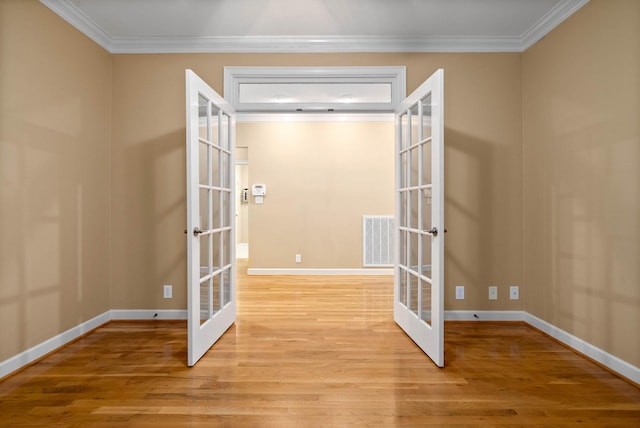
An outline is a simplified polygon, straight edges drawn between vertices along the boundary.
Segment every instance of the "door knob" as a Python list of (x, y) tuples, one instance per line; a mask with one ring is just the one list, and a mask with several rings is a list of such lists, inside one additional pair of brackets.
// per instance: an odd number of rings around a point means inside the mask
[(438, 229), (436, 227), (432, 227), (431, 229), (424, 231), (426, 232), (433, 235), (433, 236), (437, 236), (438, 234)]
[[(206, 232), (206, 230), (201, 230), (200, 228), (196, 227), (193, 232), (194, 236), (197, 236), (202, 233)], [(187, 234), (188, 232), (188, 230), (186, 229), (184, 229), (184, 233)]]

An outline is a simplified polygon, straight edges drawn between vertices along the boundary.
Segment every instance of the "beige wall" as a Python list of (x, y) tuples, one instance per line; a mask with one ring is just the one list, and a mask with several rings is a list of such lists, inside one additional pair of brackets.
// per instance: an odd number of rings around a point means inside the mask
[[(362, 215), (394, 215), (394, 122), (379, 123), (369, 122), (268, 122), (264, 123), (243, 123), (238, 126), (237, 144), (248, 145), (250, 166), (249, 177), (250, 184), (263, 183), (267, 185), (267, 194), (263, 204), (255, 204), (253, 196), (250, 203), (250, 268), (362, 268)], [(302, 263), (295, 263), (295, 254), (302, 254)]]
[(237, 175), (235, 181), (239, 181), (240, 187), (237, 196), (238, 200), (237, 205), (237, 215), (236, 219), (237, 235), (237, 243), (249, 244), (249, 203), (244, 203), (240, 201), (242, 188), (250, 188), (249, 180), (248, 149), (245, 147), (240, 147), (240, 144), (236, 144), (235, 159), (236, 163), (241, 162), (242, 164), (237, 165), (236, 171)]
[[(109, 309), (186, 308), (184, 101), (184, 68), (192, 68), (220, 92), (224, 66), (311, 66), (406, 65), (409, 93), (437, 68), (445, 68), (446, 211), (447, 239), (445, 304), (447, 309), (524, 309), (639, 367), (640, 344), (630, 327), (640, 325), (639, 171), (640, 3), (634, 0), (593, 0), (524, 54), (230, 54), (110, 55), (34, 0), (3, 0), (0, 4), (0, 318), (0, 361)], [(522, 285), (522, 301), (507, 301), (507, 286)], [(467, 285), (465, 301), (454, 301), (454, 285)], [(487, 301), (487, 285), (499, 285), (499, 301)], [(174, 284), (174, 300), (162, 299), (162, 284)]]
[(109, 292), (110, 193), (109, 174), (111, 56), (105, 51), (35, 0), (2, 0), (0, 4), (0, 326), (0, 361), (27, 349), (110, 309)]
[(249, 244), (249, 203), (241, 202), (241, 193), (244, 188), (250, 189), (249, 172), (249, 165), (242, 164), (244, 165), (237, 165), (236, 172), (237, 173), (236, 180), (239, 184), (239, 188), (237, 194), (237, 212), (236, 210), (237, 243)]
[[(439, 67), (445, 68), (446, 173), (445, 208), (447, 226), (446, 289), (446, 309), (521, 309), (521, 302), (507, 300), (507, 285), (520, 285), (522, 278), (522, 223), (521, 177), (522, 83), (521, 54), (205, 54), (113, 55), (112, 224), (112, 308), (121, 309), (186, 308), (186, 252), (183, 231), (185, 223), (185, 157), (184, 68), (191, 68), (216, 89), (222, 91), (224, 66), (288, 66), (403, 65), (407, 67), (408, 91), (412, 91)], [(494, 303), (487, 300), (487, 285), (499, 285), (500, 299)], [(467, 285), (466, 301), (454, 301), (454, 285)], [(174, 300), (162, 299), (162, 284), (174, 284)], [(259, 257), (251, 247), (252, 258)]]
[(633, 0), (593, 0), (524, 54), (524, 64), (524, 261), (525, 298), (527, 311), (635, 365), (640, 367), (640, 337), (637, 332), (640, 319), (640, 2)]

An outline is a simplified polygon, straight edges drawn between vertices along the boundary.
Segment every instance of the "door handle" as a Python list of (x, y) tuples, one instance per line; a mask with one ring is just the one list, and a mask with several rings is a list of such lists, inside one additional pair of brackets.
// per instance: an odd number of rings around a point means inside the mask
[[(194, 236), (196, 236), (196, 237), (200, 234), (207, 232), (207, 230), (203, 230), (198, 227), (195, 227), (193, 231)], [(184, 233), (187, 234), (188, 230), (186, 229), (185, 228)]]
[[(433, 236), (437, 236), (438, 232), (437, 228), (435, 227), (432, 228), (428, 230), (424, 230), (421, 232), (428, 233), (429, 233), (433, 235)], [(444, 233), (446, 233), (448, 232), (446, 228), (444, 229)], [(186, 234), (186, 231), (185, 232)]]

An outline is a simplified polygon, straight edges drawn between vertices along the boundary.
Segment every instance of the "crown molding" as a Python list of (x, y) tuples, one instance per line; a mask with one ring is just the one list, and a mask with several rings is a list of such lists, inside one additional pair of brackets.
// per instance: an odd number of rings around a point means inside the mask
[(84, 34), (111, 53), (118, 54), (153, 53), (313, 53), (398, 52), (446, 52), (461, 53), (504, 52), (522, 52), (538, 41), (588, 2), (590, 0), (562, 0), (543, 17), (521, 36), (505, 37), (457, 37), (435, 36), (399, 37), (356, 36), (309, 36), (277, 37), (255, 36), (231, 37), (112, 37), (79, 9), (70, 0), (39, 0), (46, 6)]
[(525, 51), (531, 46), (544, 37), (564, 21), (589, 2), (589, 0), (563, 0), (554, 7), (544, 16), (537, 22), (526, 32), (521, 37), (521, 51)]
[(244, 37), (174, 37), (114, 38), (112, 53), (344, 53), (367, 52), (512, 52), (520, 50), (521, 42), (519, 37), (416, 37), (334, 36), (257, 37), (246, 36)]
[(40, 2), (95, 42), (109, 52), (113, 54), (113, 38), (72, 3), (67, 0), (40, 0)]

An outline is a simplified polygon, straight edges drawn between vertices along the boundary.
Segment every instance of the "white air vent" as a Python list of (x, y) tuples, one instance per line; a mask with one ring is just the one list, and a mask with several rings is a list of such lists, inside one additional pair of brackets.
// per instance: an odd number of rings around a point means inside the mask
[(393, 216), (363, 216), (363, 266), (368, 267), (386, 267), (393, 266), (394, 260), (394, 225)]

